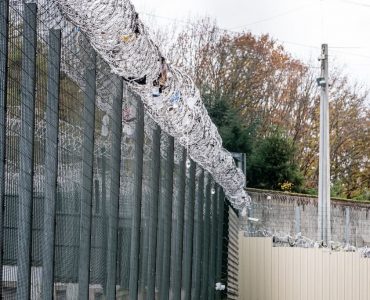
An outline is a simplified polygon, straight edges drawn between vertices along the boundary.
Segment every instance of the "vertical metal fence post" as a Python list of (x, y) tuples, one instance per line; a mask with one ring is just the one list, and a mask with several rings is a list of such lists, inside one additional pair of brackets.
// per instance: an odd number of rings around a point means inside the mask
[(91, 59), (85, 73), (86, 87), (84, 103), (83, 124), (84, 131), (83, 135), (82, 156), (82, 179), (80, 225), (79, 258), (79, 269), (78, 273), (79, 289), (79, 300), (88, 300), (89, 296), (90, 263), (91, 245), (92, 202), (93, 186), (94, 130), (95, 132), (95, 108), (96, 86), (96, 55), (94, 52)]
[(174, 203), (173, 211), (172, 224), (172, 232), (171, 236), (172, 240), (171, 255), (173, 259), (171, 269), (171, 289), (172, 295), (171, 299), (181, 299), (182, 259), (183, 238), (184, 216), (185, 195), (186, 175), (186, 157), (187, 155), (184, 147), (182, 150), (182, 157), (180, 161), (178, 182), (179, 186), (178, 193), (176, 199), (176, 203)]
[(157, 124), (156, 127), (153, 131), (152, 142), (153, 155), (152, 156), (152, 180), (150, 205), (149, 236), (148, 270), (147, 276), (148, 284), (146, 298), (147, 300), (151, 300), (155, 299), (155, 282), (156, 278), (155, 274), (156, 270), (156, 260), (157, 238), (158, 216), (158, 207), (160, 187), (160, 138), (161, 132), (160, 128)]
[(139, 264), (140, 254), (140, 237), (141, 215), (142, 193), (142, 184), (143, 162), (144, 133), (144, 110), (142, 102), (138, 99), (137, 104), (137, 119), (135, 137), (136, 137), (135, 144), (135, 154), (134, 187), (132, 221), (130, 260), (129, 296), (129, 299), (137, 299), (138, 297)]
[[(216, 282), (221, 282), (222, 280), (222, 266), (223, 244), (223, 234), (224, 212), (224, 194), (221, 188), (219, 186), (218, 188), (218, 193), (219, 197), (217, 203), (217, 240), (216, 267)], [(221, 295), (220, 291), (218, 291), (217, 290), (215, 299), (218, 300), (220, 299)]]
[(0, 2), (0, 298), (2, 298), (2, 285), (3, 279), (2, 280), (3, 267), (3, 230), (4, 220), (5, 190), (5, 168), (6, 146), (6, 125), (7, 103), (7, 84), (8, 54), (8, 35), (9, 13), (9, 0), (4, 0)]
[(116, 298), (117, 250), (117, 245), (118, 235), (117, 230), (118, 226), (119, 206), (119, 202), (121, 159), (121, 149), (122, 127), (122, 110), (123, 88), (123, 83), (122, 79), (117, 79), (117, 94), (114, 96), (112, 108), (112, 133), (111, 172), (110, 200), (109, 205), (108, 235), (107, 252), (107, 268), (106, 272), (107, 276), (106, 281), (106, 300), (115, 300)]
[(20, 148), (19, 200), (18, 231), (18, 260), (17, 264), (18, 268), (17, 277), (17, 300), (30, 299), (31, 279), (31, 260), (32, 238), (32, 220), (33, 198), (33, 164), (34, 142), (35, 106), (36, 51), (37, 47), (37, 34), (36, 30), (37, 22), (37, 5), (34, 3), (24, 3), (24, 10), (23, 44), (22, 67), (22, 81), (21, 104), (21, 119)]
[(204, 221), (203, 225), (204, 229), (203, 240), (203, 254), (202, 269), (201, 292), (201, 299), (207, 299), (208, 295), (208, 275), (209, 253), (209, 245), (210, 223), (210, 212), (211, 192), (210, 194), (211, 186), (211, 176), (208, 172), (207, 181), (205, 194), (204, 215)]
[(53, 299), (54, 275), (54, 254), (55, 232), (56, 202), (58, 162), (58, 147), (59, 115), (60, 68), (61, 54), (61, 31), (51, 29), (49, 33), (48, 73), (47, 94), (46, 123), (46, 138), (45, 143), (46, 147), (45, 156), (45, 188), (44, 211), (43, 251), (43, 277), (42, 281), (43, 289), (43, 299)]
[(344, 239), (346, 244), (349, 244), (350, 242), (350, 207), (346, 207), (345, 210), (345, 234)]
[(148, 188), (151, 184), (151, 180), (146, 179), (146, 181), (143, 185), (143, 191), (145, 192), (143, 196), (142, 209), (141, 233), (140, 259), (139, 284), (139, 291), (142, 291), (141, 299), (144, 299), (146, 292), (148, 279), (147, 278), (148, 262), (149, 248), (149, 221), (150, 215), (149, 206), (150, 202), (149, 198), (151, 197), (148, 192)]
[(295, 207), (295, 234), (297, 234), (301, 232), (301, 214), (300, 207), (299, 205)]
[(183, 279), (184, 299), (189, 300), (191, 295), (191, 275), (192, 267), (193, 245), (193, 240), (194, 218), (195, 190), (195, 176), (196, 166), (195, 162), (191, 160), (191, 163), (189, 173), (189, 183), (187, 187), (188, 193), (187, 205), (185, 205), (185, 216), (187, 216), (187, 226), (185, 226), (184, 238), (183, 261)]
[(95, 179), (94, 182), (94, 187), (95, 205), (95, 213), (97, 214), (101, 213), (101, 208), (100, 191), (100, 184), (98, 179)]
[(163, 220), (164, 224), (163, 231), (163, 250), (161, 283), (160, 284), (159, 299), (163, 300), (167, 300), (169, 298), (170, 278), (170, 269), (171, 247), (171, 232), (172, 212), (173, 190), (173, 181), (174, 159), (174, 138), (168, 135), (168, 146), (166, 150), (166, 155), (165, 178), (163, 188)]
[[(252, 221), (248, 220), (247, 222), (247, 226), (249, 234), (249, 236), (254, 236), (255, 234), (254, 225)], [(247, 214), (248, 218), (252, 218), (254, 215), (254, 210), (252, 206), (251, 206), (247, 208)]]
[[(156, 267), (155, 286), (160, 287), (162, 273), (163, 259), (163, 230), (164, 226), (163, 217), (163, 201), (164, 203), (163, 194), (163, 176), (165, 168), (165, 158), (161, 155), (160, 162), (160, 186), (158, 204), (158, 216), (157, 237), (156, 260)], [(162, 134), (162, 139), (164, 135), (165, 134)]]
[[(108, 245), (110, 242), (108, 239), (108, 226), (110, 214), (109, 207), (109, 203), (107, 206), (107, 183), (106, 179), (107, 171), (107, 159), (106, 148), (102, 146), (101, 153), (102, 153), (101, 158), (101, 211), (100, 215), (102, 219), (101, 224), (101, 230), (102, 250), (102, 258), (100, 262), (101, 266), (107, 266), (107, 257)], [(102, 269), (102, 273), (103, 289), (106, 290), (107, 274), (107, 269), (103, 267)]]
[(197, 190), (195, 208), (194, 231), (193, 263), (192, 266), (192, 285), (191, 300), (197, 300), (200, 298), (201, 276), (201, 272), (202, 256), (203, 224), (203, 217), (204, 193), (204, 170), (201, 170), (198, 181), (198, 185)]
[(214, 191), (216, 192), (211, 195), (211, 219), (210, 242), (209, 266), (208, 277), (209, 281), (208, 290), (208, 299), (214, 300), (215, 294), (215, 287), (216, 279), (215, 281), (216, 261), (217, 236), (217, 203), (219, 199), (218, 187), (215, 183)]

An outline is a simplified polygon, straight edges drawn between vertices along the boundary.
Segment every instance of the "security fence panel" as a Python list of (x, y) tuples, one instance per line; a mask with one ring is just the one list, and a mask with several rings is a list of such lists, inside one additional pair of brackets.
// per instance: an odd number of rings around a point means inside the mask
[(49, 35), (48, 75), (47, 90), (46, 125), (46, 135), (45, 142), (46, 146), (45, 153), (45, 171), (46, 179), (45, 183), (44, 216), (43, 249), (43, 278), (42, 276), (43, 285), (42, 296), (47, 299), (52, 299), (53, 295), (54, 263), (55, 233), (55, 224), (57, 177), (58, 155), (59, 110), (60, 74), (61, 44), (61, 30), (50, 30)]
[(186, 150), (177, 144), (176, 151), (176, 160), (174, 174), (175, 174), (174, 183), (174, 198), (172, 212), (172, 222), (171, 245), (171, 267), (170, 274), (171, 278), (170, 299), (181, 299), (182, 254), (183, 242), (184, 213), (185, 195), (186, 173)]
[(139, 268), (140, 235), (141, 211), (142, 197), (143, 163), (144, 132), (144, 113), (142, 104), (138, 99), (137, 104), (137, 120), (135, 130), (135, 134), (136, 138), (135, 143), (135, 151), (134, 160), (135, 164), (134, 173), (134, 188), (132, 214), (131, 237), (130, 260), (130, 268), (129, 291), (129, 297), (132, 299), (136, 299), (138, 294)]
[(208, 288), (208, 299), (215, 299), (216, 273), (216, 255), (217, 243), (216, 245), (217, 239), (217, 207), (219, 194), (218, 192), (219, 188), (215, 185), (211, 187), (211, 204), (210, 213), (211, 217), (210, 226), (210, 245), (209, 250), (208, 281), (209, 279)]
[[(6, 121), (7, 101), (8, 57), (8, 36), (9, 14), (9, 1), (1, 1), (0, 6), (0, 240), (1, 242), (4, 238), (4, 216), (5, 194), (5, 161), (6, 139)], [(3, 281), (3, 243), (0, 242), (0, 283)], [(2, 290), (0, 285), (0, 297), (2, 297)]]
[(94, 148), (95, 103), (96, 91), (96, 54), (92, 52), (91, 55), (86, 55), (89, 60), (85, 62), (87, 66), (85, 72), (85, 91), (83, 115), (83, 125), (82, 162), (82, 183), (80, 208), (79, 261), (78, 279), (79, 283), (79, 299), (83, 300), (87, 300), (89, 296), (90, 259), (91, 257), (92, 215), (93, 176)]
[(193, 252), (193, 245), (194, 223), (194, 209), (195, 205), (196, 185), (196, 165), (193, 160), (187, 159), (186, 163), (187, 173), (186, 195), (185, 199), (184, 224), (183, 249), (182, 275), (183, 295), (184, 300), (191, 299), (191, 284), (192, 274)]
[(190, 157), (190, 150), (157, 124), (132, 85), (132, 79), (114, 75), (106, 60), (101, 57), (80, 28), (62, 17), (54, 1), (40, 1), (33, 3), (20, 0), (4, 1), (0, 3), (0, 227), (0, 299), (89, 299), (147, 299), (210, 299), (216, 297), (215, 283), (222, 280), (223, 219), (224, 214), (222, 189), (216, 184), (212, 175)]
[(34, 144), (35, 106), (36, 95), (35, 86), (36, 71), (37, 23), (37, 5), (34, 3), (26, 3), (24, 6), (24, 13), (23, 32), (22, 63), (21, 82), (22, 86), (21, 97), (21, 130), (19, 140), (19, 163), (20, 167), (19, 174), (19, 180), (21, 184), (18, 185), (19, 194), (18, 217), (18, 242), (17, 247), (18, 251), (17, 266), (18, 264), (17, 277), (17, 299), (24, 299), (30, 297), (31, 289), (31, 260), (32, 238), (32, 219), (33, 197), (33, 180)]
[(129, 289), (130, 263), (131, 235), (132, 213), (133, 203), (133, 196), (135, 185), (134, 177), (133, 177), (135, 166), (134, 158), (135, 150), (135, 128), (137, 121), (136, 99), (130, 91), (124, 86), (124, 95), (122, 103), (122, 129), (121, 150), (120, 179), (118, 216), (117, 243), (117, 298), (122, 297), (127, 297)]
[(211, 189), (212, 183), (210, 174), (207, 174), (206, 178), (205, 191), (204, 205), (203, 210), (203, 242), (202, 257), (201, 290), (201, 294), (200, 299), (208, 299), (209, 279), (209, 275), (208, 271), (209, 263), (209, 254), (210, 232), (210, 219), (211, 197)]
[(200, 299), (201, 286), (202, 270), (203, 232), (203, 227), (204, 187), (205, 176), (203, 168), (197, 168), (197, 179), (195, 204), (194, 227), (193, 252), (192, 271), (192, 280), (191, 299)]
[(163, 244), (162, 261), (161, 276), (159, 294), (159, 299), (167, 300), (169, 298), (170, 280), (171, 249), (171, 236), (173, 192), (174, 186), (173, 182), (174, 166), (174, 138), (167, 135), (167, 139), (165, 139), (166, 149), (165, 154), (166, 158), (166, 162), (164, 168), (164, 172), (162, 180), (162, 195), (163, 199), (162, 214), (161, 214), (163, 225)]
[[(222, 272), (223, 266), (222, 267), (223, 262), (223, 258), (224, 234), (224, 197), (225, 199), (223, 192), (221, 188), (218, 188), (217, 195), (218, 193), (217, 210), (217, 234), (216, 261), (216, 283), (220, 283), (224, 282), (224, 277)], [(215, 299), (221, 299), (221, 290), (217, 290), (215, 293)]]
[[(89, 244), (91, 234), (90, 227), (92, 215), (90, 199), (93, 195), (93, 158), (94, 143), (89, 136), (84, 136), (84, 132), (97, 138), (94, 131), (95, 126), (86, 120), (85, 116), (95, 120), (96, 71), (95, 58), (88, 56), (83, 47), (86, 41), (83, 37), (78, 38), (71, 33), (75, 29), (70, 24), (62, 30), (60, 89), (59, 104), (60, 110), (59, 115), (57, 196), (56, 203), (56, 221), (54, 271), (54, 293), (59, 295), (64, 293), (77, 297), (78, 292), (82, 293), (84, 289), (78, 289), (78, 276), (86, 276), (82, 272), (83, 266), (85, 272), (90, 273), (89, 260), (85, 260), (84, 265), (80, 259), (82, 248), (80, 248), (80, 239), (85, 239)], [(88, 295), (88, 288), (89, 277), (85, 282), (84, 292)], [(82, 193), (83, 179), (89, 184), (84, 189), (84, 199)], [(80, 222), (82, 214), (87, 218), (85, 226)], [(88, 73), (92, 86), (86, 87)], [(83, 169), (85, 164), (86, 177), (83, 177)], [(83, 250), (90, 253), (89, 247)], [(68, 284), (68, 289), (62, 283)], [(80, 233), (85, 232), (80, 238)], [(70, 61), (71, 57), (75, 60)], [(77, 71), (76, 66), (80, 67)]]
[(161, 158), (160, 153), (160, 140), (161, 134), (159, 126), (154, 125), (152, 136), (152, 154), (151, 171), (150, 169), (151, 177), (150, 195), (149, 212), (149, 219), (148, 223), (149, 229), (148, 254), (147, 275), (147, 283), (146, 300), (156, 299), (156, 262), (157, 252), (156, 254), (157, 246), (157, 231), (159, 218), (158, 217), (159, 208), (160, 184), (160, 162)]
[(164, 223), (166, 196), (168, 193), (167, 184), (168, 176), (171, 176), (171, 181), (172, 179), (173, 169), (171, 161), (173, 156), (173, 154), (171, 155), (168, 141), (169, 139), (168, 135), (162, 131), (161, 135), (160, 146), (160, 188), (158, 210), (157, 240), (156, 267), (156, 288), (159, 292), (161, 286), (163, 269), (163, 261), (164, 239), (164, 235), (165, 221)]
[(114, 96), (113, 94), (112, 115), (111, 119), (112, 123), (111, 152), (110, 175), (110, 183), (109, 202), (107, 203), (108, 233), (105, 242), (107, 245), (107, 260), (105, 272), (106, 282), (105, 288), (106, 300), (112, 300), (116, 299), (116, 286), (118, 270), (117, 261), (117, 247), (119, 207), (119, 193), (121, 169), (121, 150), (122, 128), (122, 109), (123, 87), (122, 79), (118, 78), (116, 80), (117, 88)]

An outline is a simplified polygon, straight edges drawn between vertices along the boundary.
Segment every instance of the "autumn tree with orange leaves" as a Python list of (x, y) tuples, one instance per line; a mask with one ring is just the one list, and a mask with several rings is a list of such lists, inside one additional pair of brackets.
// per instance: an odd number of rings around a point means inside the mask
[[(294, 150), (294, 159), (288, 163), (297, 164), (304, 179), (303, 192), (313, 192), (317, 191), (319, 139), (319, 91), (315, 80), (319, 75), (317, 65), (312, 66), (294, 58), (276, 41), (268, 35), (256, 36), (249, 32), (243, 33), (232, 33), (218, 29), (215, 23), (206, 18), (191, 24), (181, 31), (173, 43), (166, 43), (168, 55), (173, 63), (186, 69), (193, 75), (205, 102), (212, 114), (220, 101), (227, 103), (236, 114), (227, 118), (236, 118), (242, 127), (235, 131), (251, 136), (244, 139), (246, 143), (257, 145), (261, 139), (267, 139), (276, 129), (291, 142)], [(370, 200), (370, 138), (369, 134), (370, 122), (370, 110), (368, 98), (368, 90), (353, 83), (341, 72), (334, 68), (330, 76), (331, 81), (330, 100), (330, 141), (332, 196)], [(234, 133), (231, 138), (237, 140), (237, 147), (230, 141), (230, 136), (222, 133), (234, 131), (220, 127), (223, 123), (213, 117), (214, 121), (219, 127), (227, 148), (234, 152), (235, 148), (253, 151), (254, 145), (242, 148)], [(225, 118), (225, 114), (215, 114), (219, 117)], [(258, 178), (254, 181), (258, 187)]]

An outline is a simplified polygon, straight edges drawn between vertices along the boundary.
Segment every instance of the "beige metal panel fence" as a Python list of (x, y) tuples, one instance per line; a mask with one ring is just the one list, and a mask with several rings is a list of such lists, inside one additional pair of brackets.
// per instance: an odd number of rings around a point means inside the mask
[(238, 282), (239, 265), (238, 257), (239, 253), (238, 240), (238, 217), (233, 209), (229, 208), (228, 238), (229, 236), (228, 245), (228, 255), (227, 270), (228, 274), (227, 279), (228, 277), (227, 284), (227, 299), (234, 300), (239, 299)]
[(314, 249), (279, 247), (272, 247), (272, 240), (268, 238), (248, 238), (239, 233), (239, 300), (364, 300), (370, 300), (370, 259), (361, 257), (360, 253), (346, 252), (331, 252), (327, 249)]

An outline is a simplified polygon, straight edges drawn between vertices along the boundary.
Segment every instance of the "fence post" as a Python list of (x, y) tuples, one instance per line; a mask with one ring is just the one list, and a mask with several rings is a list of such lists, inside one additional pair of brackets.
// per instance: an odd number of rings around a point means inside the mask
[[(219, 198), (217, 202), (217, 243), (216, 264), (216, 281), (221, 283), (222, 279), (222, 263), (223, 247), (223, 243), (224, 211), (224, 195), (222, 190), (219, 186), (218, 188), (218, 192)], [(217, 291), (216, 294), (216, 300), (220, 299), (221, 295), (221, 291)]]
[[(164, 208), (164, 199), (163, 195), (164, 191), (164, 184), (165, 177), (164, 173), (166, 169), (166, 158), (165, 153), (161, 153), (166, 151), (160, 149), (161, 156), (160, 159), (160, 189), (158, 203), (158, 223), (157, 232), (156, 265), (156, 286), (160, 288), (162, 278), (163, 256), (163, 244), (164, 236), (163, 238), (164, 227), (164, 223), (163, 219), (164, 213), (163, 214)], [(167, 136), (162, 132), (160, 143), (160, 147), (163, 147), (165, 145), (164, 140)]]
[(171, 255), (173, 259), (171, 267), (171, 287), (172, 295), (171, 299), (181, 299), (182, 260), (183, 238), (184, 216), (185, 195), (186, 175), (186, 159), (187, 153), (185, 149), (186, 148), (182, 148), (182, 156), (180, 161), (179, 170), (179, 187), (177, 196), (174, 205), (173, 209), (172, 226), (172, 244)]
[(94, 182), (94, 187), (95, 205), (95, 212), (96, 214), (100, 214), (102, 209), (101, 207), (100, 184), (99, 180), (97, 179), (95, 179)]
[(211, 196), (211, 217), (212, 215), (211, 221), (210, 242), (209, 269), (208, 274), (209, 282), (208, 299), (213, 300), (215, 296), (216, 270), (216, 258), (217, 236), (217, 204), (219, 199), (218, 187), (216, 183), (212, 191)]
[(201, 292), (201, 299), (208, 299), (208, 283), (209, 281), (208, 276), (209, 254), (209, 245), (210, 223), (210, 214), (211, 192), (211, 176), (208, 172), (205, 194), (204, 215), (204, 220), (203, 224), (204, 229), (203, 240), (203, 254), (202, 269)]
[(202, 168), (199, 177), (197, 191), (195, 207), (194, 231), (193, 263), (192, 268), (192, 286), (191, 299), (196, 300), (200, 299), (201, 275), (202, 267), (201, 269), (202, 259), (202, 252), (203, 230), (203, 216), (204, 194), (204, 171)]
[(110, 194), (108, 207), (109, 215), (108, 223), (107, 254), (107, 259), (106, 272), (107, 276), (106, 281), (106, 300), (112, 300), (116, 299), (117, 257), (117, 241), (118, 237), (117, 234), (119, 210), (120, 179), (121, 177), (121, 149), (122, 127), (122, 110), (123, 88), (123, 81), (120, 77), (117, 81), (117, 92), (113, 99), (112, 112), (112, 133), (111, 156), (111, 171)]
[[(248, 236), (251, 237), (255, 236), (255, 227), (252, 221), (248, 220), (247, 226), (248, 230)], [(251, 218), (254, 217), (254, 210), (253, 206), (249, 206), (247, 210), (248, 216), (249, 217)]]
[(140, 240), (141, 213), (142, 193), (142, 184), (143, 162), (144, 131), (144, 114), (142, 101), (138, 100), (137, 103), (137, 121), (135, 131), (135, 155), (134, 159), (135, 163), (134, 178), (133, 207), (132, 216), (130, 262), (129, 294), (129, 299), (137, 299), (138, 297), (139, 264)]
[(191, 280), (193, 249), (193, 240), (194, 218), (195, 189), (195, 176), (196, 166), (195, 162), (191, 160), (189, 172), (189, 183), (187, 187), (188, 191), (188, 199), (186, 200), (185, 211), (185, 215), (187, 218), (187, 225), (184, 229), (184, 238), (183, 261), (183, 279), (184, 299), (189, 300), (191, 295)]
[(46, 121), (46, 138), (45, 143), (46, 147), (45, 156), (45, 188), (44, 211), (43, 251), (43, 276), (42, 280), (43, 290), (43, 299), (53, 299), (54, 277), (54, 257), (55, 235), (56, 202), (58, 161), (58, 144), (59, 122), (59, 111), (60, 71), (61, 49), (61, 31), (53, 29), (49, 31), (48, 73), (47, 96)]
[(101, 271), (102, 273), (103, 290), (106, 290), (107, 277), (110, 270), (103, 267), (107, 266), (108, 252), (108, 245), (110, 244), (110, 240), (108, 238), (108, 227), (110, 215), (110, 211), (109, 211), (111, 203), (107, 204), (107, 182), (106, 178), (107, 172), (107, 159), (106, 148), (102, 146), (101, 151), (101, 211), (100, 216), (102, 217), (101, 226), (102, 232), (101, 238), (102, 242), (100, 244), (102, 248), (102, 256), (101, 254), (102, 261), (99, 263), (103, 266)]
[(3, 0), (0, 4), (0, 298), (2, 298), (2, 284), (3, 280), (2, 276), (3, 272), (3, 237), (4, 223), (5, 193), (5, 169), (6, 147), (6, 125), (7, 103), (7, 86), (8, 52), (8, 35), (9, 13), (9, 0)]
[(162, 269), (161, 282), (160, 284), (159, 299), (163, 300), (167, 300), (169, 297), (170, 279), (171, 245), (171, 236), (172, 214), (173, 188), (173, 180), (174, 158), (174, 138), (168, 135), (168, 145), (166, 151), (166, 163), (164, 175), (165, 180), (163, 182), (163, 226), (163, 246)]
[(36, 30), (37, 22), (37, 7), (36, 3), (24, 3), (24, 13), (22, 69), (21, 115), (20, 152), (19, 197), (18, 234), (18, 260), (17, 264), (18, 268), (17, 277), (17, 300), (30, 299), (31, 277), (31, 260), (32, 238), (32, 221), (33, 199), (33, 164), (34, 142), (35, 106), (36, 51), (37, 45), (37, 34)]
[(157, 124), (153, 132), (152, 143), (153, 147), (152, 166), (152, 177), (151, 196), (150, 209), (149, 232), (149, 241), (148, 264), (148, 272), (147, 277), (148, 283), (146, 299), (151, 300), (155, 299), (155, 284), (156, 260), (157, 238), (158, 216), (158, 207), (160, 188), (160, 140), (161, 132), (160, 128)]
[[(143, 192), (142, 211), (141, 230), (141, 237), (140, 241), (141, 243), (140, 247), (139, 282), (139, 294), (141, 290), (142, 292), (141, 299), (144, 299), (146, 294), (148, 278), (147, 277), (148, 266), (149, 246), (149, 230), (150, 232), (149, 226), (150, 210), (149, 212), (150, 205), (150, 197), (148, 190), (151, 183), (151, 178), (146, 178), (146, 180), (143, 184)], [(151, 167), (147, 167), (148, 171)]]
[(96, 55), (94, 52), (85, 73), (86, 87), (84, 103), (83, 122), (84, 133), (83, 134), (82, 159), (82, 183), (80, 213), (80, 231), (79, 254), (79, 269), (78, 273), (79, 289), (79, 300), (88, 300), (89, 296), (90, 259), (91, 243), (92, 204), (93, 186), (93, 167), (94, 145), (95, 117), (96, 78)]
[(295, 234), (297, 234), (301, 232), (301, 217), (300, 206), (296, 206), (295, 209)]
[(346, 207), (345, 212), (345, 243), (348, 244), (350, 243), (350, 207)]

